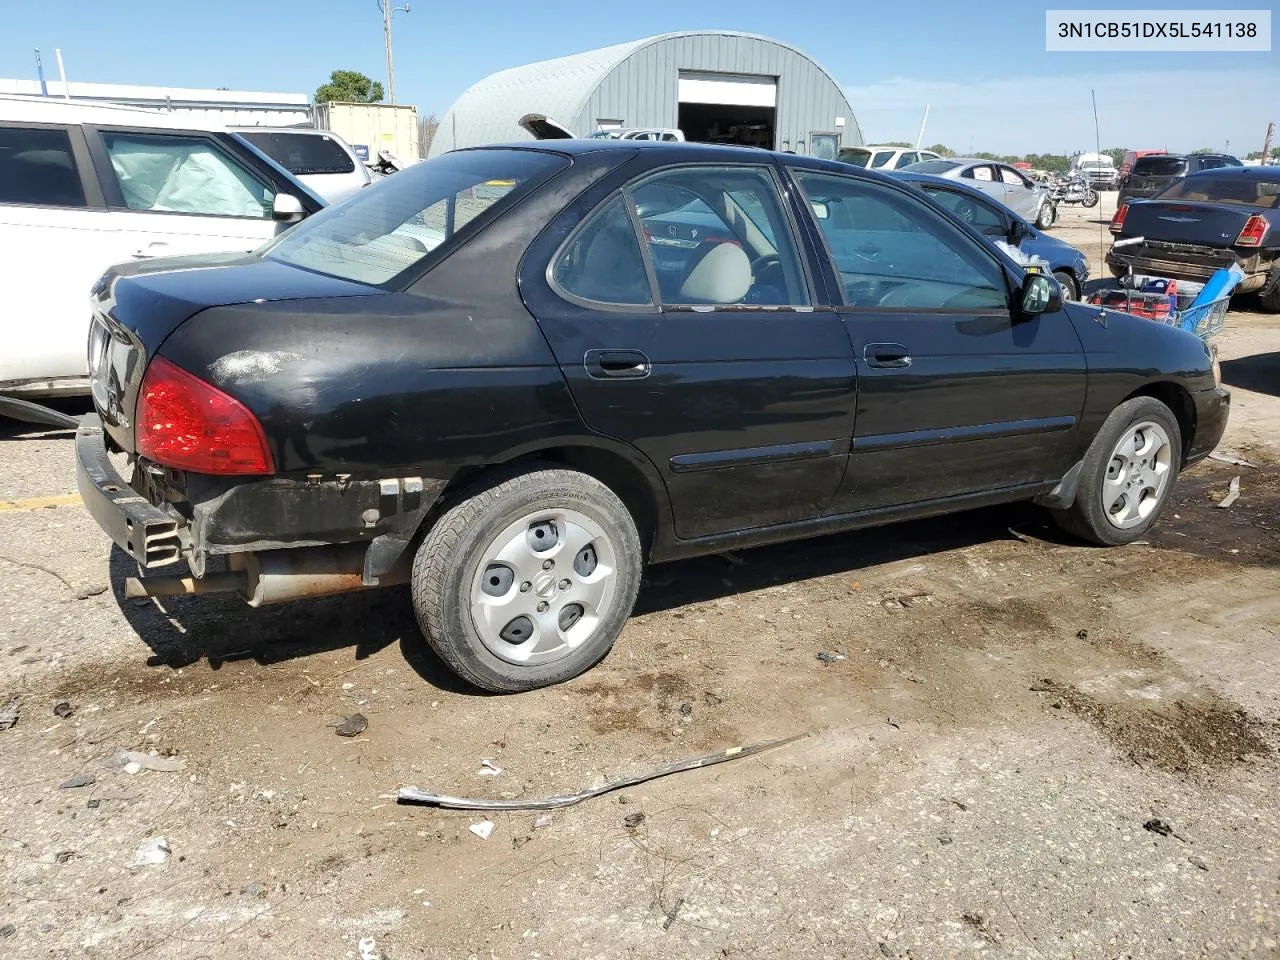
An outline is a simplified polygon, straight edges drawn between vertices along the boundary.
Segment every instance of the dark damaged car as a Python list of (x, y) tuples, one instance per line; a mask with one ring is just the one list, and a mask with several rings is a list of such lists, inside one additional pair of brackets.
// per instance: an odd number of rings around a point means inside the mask
[(478, 687), (507, 692), (558, 682), (588, 669), (609, 651), (634, 606), (644, 564), (1019, 500), (1038, 500), (1070, 530), (1100, 545), (1141, 538), (1165, 506), (1180, 469), (1211, 451), (1226, 425), (1228, 399), (1204, 342), (1161, 324), (1063, 301), (1052, 277), (1026, 274), (975, 230), (912, 186), (839, 163), (724, 147), (570, 140), (460, 151), (415, 166), (310, 219), (253, 256), (124, 266), (104, 276), (94, 292), (90, 358), (96, 409), (77, 433), (79, 488), (94, 518), (146, 573), (127, 587), (134, 596), (238, 590), (252, 605), (407, 581), (423, 634), (447, 664)]
[(1258, 293), (1263, 308), (1280, 313), (1280, 167), (1229, 167), (1193, 174), (1177, 181), (1153, 199), (1132, 202), (1119, 207), (1109, 227), (1118, 240), (1141, 238), (1139, 243), (1109, 250), (1106, 260), (1114, 276), (1122, 276), (1129, 272), (1203, 282), (1219, 269), (1238, 265), (1245, 275), (1235, 293)]

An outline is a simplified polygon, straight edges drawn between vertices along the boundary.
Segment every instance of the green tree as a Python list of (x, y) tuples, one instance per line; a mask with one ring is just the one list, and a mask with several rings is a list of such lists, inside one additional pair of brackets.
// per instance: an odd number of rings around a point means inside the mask
[(1203, 155), (1215, 153), (1214, 149), (1209, 147), (1199, 147), (1192, 151), (1192, 155)]
[(1067, 172), (1070, 167), (1070, 158), (1065, 155), (1053, 154), (1028, 154), (1026, 160), (1031, 163), (1033, 168), (1053, 172)]
[(945, 145), (941, 144), (934, 144), (927, 149), (944, 157), (950, 157), (955, 155), (954, 151)]
[[(1270, 154), (1271, 160), (1273, 162), (1280, 161), (1280, 146), (1271, 148)], [(1263, 155), (1259, 149), (1248, 154), (1244, 159), (1251, 160), (1261, 160)]]
[(898, 141), (888, 141), (882, 146), (889, 146), (907, 148), (914, 147), (914, 144), (908, 142)]
[(343, 70), (335, 70), (330, 75), (329, 82), (321, 85), (316, 89), (314, 99), (316, 103), (333, 102), (348, 102), (371, 103), (383, 101), (384, 93), (382, 84), (357, 71)]
[(1113, 147), (1102, 151), (1103, 154), (1110, 157), (1113, 163), (1117, 168), (1121, 166), (1124, 160), (1124, 156), (1127, 148)]

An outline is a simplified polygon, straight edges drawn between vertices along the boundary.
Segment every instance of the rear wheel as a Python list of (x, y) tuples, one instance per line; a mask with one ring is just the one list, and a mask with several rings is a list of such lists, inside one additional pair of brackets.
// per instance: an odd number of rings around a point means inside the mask
[(1269, 312), (1280, 312), (1280, 280), (1271, 286), (1270, 289), (1264, 289), (1259, 295), (1259, 300), (1262, 307)]
[(1064, 300), (1078, 300), (1080, 297), (1080, 291), (1074, 277), (1068, 272), (1064, 270), (1054, 271), (1054, 276), (1059, 283), (1062, 289), (1062, 295)]
[(631, 612), (640, 583), (642, 562), (639, 535), (627, 509), (613, 492), (589, 475), (562, 469), (542, 469), (519, 474), (482, 489), (449, 509), (432, 528), (415, 556), (411, 591), (418, 622), (430, 646), (457, 674), (478, 687), (495, 692), (523, 691), (564, 681), (592, 667), (608, 653)]
[(1167, 406), (1151, 397), (1136, 397), (1118, 406), (1107, 419), (1084, 457), (1073, 506), (1054, 514), (1059, 525), (1077, 536), (1100, 545), (1122, 545), (1141, 538), (1156, 522), (1166, 505), (1181, 466), (1182, 439), (1177, 421)]
[(1048, 229), (1056, 223), (1057, 219), (1057, 214), (1056, 205), (1050, 201), (1046, 200), (1041, 206), (1036, 222), (1037, 227), (1042, 230)]

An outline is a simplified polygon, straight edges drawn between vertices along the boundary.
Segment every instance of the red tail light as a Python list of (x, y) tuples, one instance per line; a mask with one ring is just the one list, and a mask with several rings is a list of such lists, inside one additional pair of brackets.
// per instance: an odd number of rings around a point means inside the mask
[(252, 413), (238, 401), (165, 359), (156, 357), (150, 364), (142, 383), (137, 407), (136, 436), (138, 454), (163, 466), (207, 474), (232, 475), (270, 474), (274, 472), (274, 464), (262, 427)]
[(1250, 217), (1236, 239), (1235, 245), (1245, 247), (1259, 247), (1269, 228), (1269, 223), (1264, 217), (1255, 214)]
[(1128, 204), (1124, 204), (1119, 207), (1112, 219), (1109, 229), (1112, 234), (1120, 234), (1127, 215)]

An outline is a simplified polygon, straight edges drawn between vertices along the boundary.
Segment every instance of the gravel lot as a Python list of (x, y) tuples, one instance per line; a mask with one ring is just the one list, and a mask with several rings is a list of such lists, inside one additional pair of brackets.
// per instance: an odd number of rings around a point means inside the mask
[[(583, 679), (532, 694), (491, 698), (461, 688), (423, 648), (403, 589), (253, 611), (232, 599), (124, 601), (127, 567), (75, 498), (70, 436), (0, 423), (0, 698), (21, 697), (19, 722), (0, 734), (0, 955), (29, 958), (352, 958), (366, 936), (386, 958), (778, 957), (956, 958), (1280, 957), (1280, 391), (1280, 319), (1239, 301), (1220, 342), (1234, 409), (1224, 447), (1257, 467), (1206, 462), (1183, 476), (1172, 508), (1149, 542), (1104, 552), (1061, 538), (1034, 507), (1013, 507), (654, 568), (615, 653)], [(803, 733), (807, 738), (770, 753), (650, 783), (552, 814), (495, 814), (489, 840), (468, 831), (482, 816), (396, 805), (393, 792), (406, 783), (460, 795), (542, 797), (728, 746)], [(1094, 212), (1065, 207), (1057, 235), (1080, 245), (1100, 269), (1099, 220), (1110, 216), (1114, 193)], [(121, 751), (154, 752), (182, 770), (125, 771)], [(332, 727), (357, 710), (369, 719), (363, 735), (340, 739)], [(163, 837), (172, 853), (163, 863), (134, 863), (140, 848)], [(1238, 474), (1242, 496), (1229, 510), (1214, 504)], [(816, 659), (822, 649), (848, 655), (834, 664)], [(502, 773), (480, 776), (485, 757)], [(93, 783), (58, 789), (76, 775)]]

